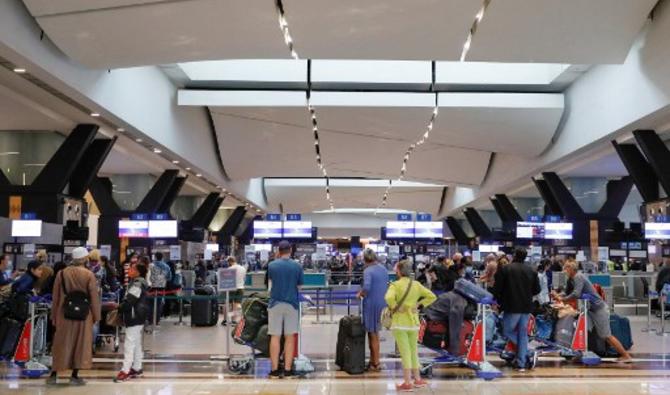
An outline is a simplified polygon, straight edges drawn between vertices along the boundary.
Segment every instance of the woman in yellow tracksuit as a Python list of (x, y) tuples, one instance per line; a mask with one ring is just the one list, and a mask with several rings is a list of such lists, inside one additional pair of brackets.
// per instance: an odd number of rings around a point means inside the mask
[[(397, 344), (401, 357), (405, 382), (396, 386), (398, 391), (411, 391), (415, 388), (425, 387), (428, 383), (420, 378), (417, 343), (420, 324), (418, 313), (419, 304), (425, 307), (436, 301), (436, 297), (433, 293), (418, 282), (411, 280), (412, 265), (409, 261), (403, 260), (398, 263), (395, 270), (398, 277), (397, 281), (391, 283), (385, 296), (386, 303), (391, 311), (398, 305), (409, 286), (412, 286), (397, 312), (393, 315), (391, 329)], [(414, 382), (411, 381), (414, 376)]]

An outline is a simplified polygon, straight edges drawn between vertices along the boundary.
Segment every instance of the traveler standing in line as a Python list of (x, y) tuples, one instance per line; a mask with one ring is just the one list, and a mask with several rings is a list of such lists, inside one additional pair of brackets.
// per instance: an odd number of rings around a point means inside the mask
[(41, 278), (44, 266), (40, 261), (34, 260), (28, 263), (27, 267), (26, 272), (13, 282), (11, 286), (12, 292), (13, 293), (32, 294), (35, 287), (36, 282)]
[[(53, 356), (52, 371), (50, 376), (47, 380), (47, 384), (52, 385), (57, 383), (57, 373), (66, 370), (72, 370), (70, 385), (84, 385), (85, 381), (79, 377), (79, 370), (92, 368), (93, 324), (100, 320), (101, 305), (95, 275), (85, 267), (88, 259), (88, 251), (83, 247), (77, 247), (72, 252), (72, 265), (60, 271), (55, 281), (52, 306), (52, 319), (55, 331), (52, 349)], [(82, 308), (88, 308), (82, 312)], [(83, 315), (74, 317), (79, 314)]]
[[(241, 311), (241, 304), (244, 294), (245, 283), (247, 270), (246, 268), (238, 263), (235, 257), (231, 256), (227, 258), (228, 268), (236, 270), (236, 290), (230, 294), (230, 300), (233, 315), (231, 324), (234, 325), (237, 323), (237, 318), (235, 315)], [(227, 325), (228, 310), (229, 306), (226, 306), (224, 310), (224, 318), (221, 325)]]
[(137, 263), (139, 259), (137, 255), (137, 254), (134, 253), (130, 255), (130, 256), (127, 260), (123, 265), (123, 270), (121, 274), (120, 272), (120, 276), (122, 274), (123, 276), (120, 280), (126, 289), (129, 283), (129, 275), (128, 277), (129, 271), (131, 266)]
[(401, 356), (403, 370), (404, 382), (395, 386), (398, 391), (411, 391), (415, 388), (427, 387), (428, 383), (421, 378), (419, 371), (420, 367), (418, 353), (418, 334), (420, 326), (418, 311), (420, 306), (426, 307), (436, 300), (436, 296), (429, 290), (411, 279), (412, 265), (408, 260), (399, 261), (395, 269), (398, 280), (392, 283), (386, 292), (385, 299), (389, 309), (393, 312), (391, 329)]
[(495, 282), (495, 275), (498, 268), (497, 256), (493, 254), (489, 254), (485, 260), (485, 266), (483, 275), (478, 279), (489, 292), (493, 290)]
[(592, 299), (589, 303), (588, 320), (589, 325), (595, 327), (598, 337), (604, 340), (616, 350), (619, 355), (618, 362), (625, 363), (632, 363), (632, 356), (627, 352), (621, 343), (616, 337), (612, 335), (610, 324), (610, 315), (609, 308), (603, 299), (602, 299), (589, 280), (583, 273), (578, 273), (578, 265), (576, 261), (572, 259), (568, 259), (563, 266), (564, 271), (569, 278), (573, 280), (574, 289), (568, 294), (559, 295), (554, 293), (554, 297), (560, 301), (565, 301), (578, 300), (585, 294), (591, 295)]
[(660, 294), (663, 288), (666, 284), (670, 284), (670, 259), (666, 258), (663, 258), (663, 264), (658, 274), (655, 286), (656, 291)]
[(389, 280), (387, 270), (378, 262), (376, 253), (371, 249), (366, 249), (363, 254), (365, 266), (363, 273), (363, 279), (362, 288), (358, 293), (358, 298), (363, 299), (363, 323), (367, 333), (368, 337), (370, 352), (370, 361), (368, 365), (368, 371), (377, 372), (381, 370), (380, 359), (380, 342), (379, 333), (382, 329), (380, 320), (383, 309), (386, 307), (385, 294), (386, 294)]
[(14, 267), (11, 274), (6, 273), (9, 267), (9, 257), (7, 254), (3, 254), (0, 260), (0, 287), (10, 285), (14, 280), (19, 274)]
[(165, 302), (163, 297), (168, 284), (172, 279), (172, 272), (167, 264), (163, 260), (163, 254), (159, 252), (154, 253), (155, 260), (149, 267), (149, 282), (154, 293), (159, 299), (157, 304), (156, 321), (158, 323), (162, 315)]
[[(299, 315), (299, 287), (304, 283), (302, 267), (295, 261), (291, 259), (291, 244), (286, 241), (281, 241), (278, 246), (278, 258), (269, 264), (267, 273), (270, 290), (270, 298), (268, 312), (268, 333), (270, 337), (271, 379), (284, 377), (291, 378), (295, 376), (292, 370), (294, 356), (295, 336), (299, 331), (300, 320)], [(280, 340), (284, 334), (284, 371), (279, 370)]]
[(91, 272), (95, 275), (96, 279), (101, 286), (103, 279), (105, 273), (100, 260), (100, 253), (98, 249), (93, 249), (89, 254), (89, 258), (88, 267)]
[(544, 260), (540, 262), (537, 268), (537, 272), (538, 280), (540, 284), (541, 291), (536, 297), (535, 295), (535, 300), (541, 305), (550, 304), (550, 292), (548, 275), (547, 271), (549, 267), (548, 261)]
[(145, 265), (139, 263), (131, 266), (129, 273), (131, 282), (123, 300), (119, 306), (118, 311), (122, 316), (123, 323), (125, 327), (124, 350), (124, 357), (122, 369), (117, 375), (114, 381), (119, 382), (127, 381), (129, 379), (142, 377), (143, 373), (142, 366), (143, 357), (142, 336), (143, 328), (149, 314), (149, 309), (147, 297), (147, 292), (148, 286), (146, 280), (148, 269)]
[[(512, 263), (498, 269), (495, 278), (494, 294), (503, 312), (503, 331), (506, 338), (513, 343), (517, 350), (516, 357), (516, 364), (519, 371), (525, 372), (528, 361), (528, 337), (527, 328), (529, 317), (533, 310), (533, 297), (539, 294), (541, 290), (537, 273), (529, 266), (524, 264), (528, 252), (523, 248), (516, 248)], [(535, 352), (533, 358), (538, 357)]]

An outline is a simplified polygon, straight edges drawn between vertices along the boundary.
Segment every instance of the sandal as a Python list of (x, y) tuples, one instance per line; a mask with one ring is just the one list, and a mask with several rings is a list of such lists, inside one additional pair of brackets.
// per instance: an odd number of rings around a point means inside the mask
[(370, 363), (366, 368), (366, 371), (373, 372), (381, 372), (382, 369), (381, 368), (380, 364), (374, 364)]

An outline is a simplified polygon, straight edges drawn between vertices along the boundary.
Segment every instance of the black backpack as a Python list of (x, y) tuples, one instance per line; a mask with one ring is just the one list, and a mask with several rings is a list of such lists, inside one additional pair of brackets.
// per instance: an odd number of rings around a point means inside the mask
[(71, 320), (82, 321), (86, 320), (90, 311), (91, 305), (90, 297), (87, 292), (77, 291), (68, 292), (65, 286), (65, 282), (64, 276), (61, 271), (61, 285), (65, 295), (64, 308), (64, 318)]

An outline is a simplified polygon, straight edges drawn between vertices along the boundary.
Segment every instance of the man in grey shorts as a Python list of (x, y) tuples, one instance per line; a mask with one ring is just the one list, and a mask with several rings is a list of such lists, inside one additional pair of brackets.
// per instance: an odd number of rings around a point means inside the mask
[(584, 294), (589, 294), (593, 296), (593, 300), (589, 302), (588, 322), (594, 326), (598, 337), (604, 340), (616, 350), (619, 355), (618, 362), (628, 363), (632, 362), (632, 358), (616, 337), (612, 335), (610, 325), (610, 314), (608, 306), (605, 302), (598, 294), (588, 279), (584, 274), (578, 272), (578, 265), (575, 260), (569, 259), (564, 264), (563, 269), (567, 276), (574, 281), (574, 290), (568, 295), (555, 296), (562, 301), (579, 299)]
[[(299, 288), (303, 283), (303, 269), (296, 261), (290, 259), (291, 253), (291, 245), (286, 241), (281, 241), (278, 246), (278, 257), (268, 265), (267, 277), (270, 287), (270, 301), (268, 311), (268, 333), (270, 337), (270, 356), (272, 367), (270, 378), (279, 378), (283, 377), (290, 378), (294, 376), (292, 369), (295, 345), (295, 336), (299, 331), (300, 320), (299, 315)], [(284, 338), (284, 371), (279, 369), (280, 341), (282, 334)]]

